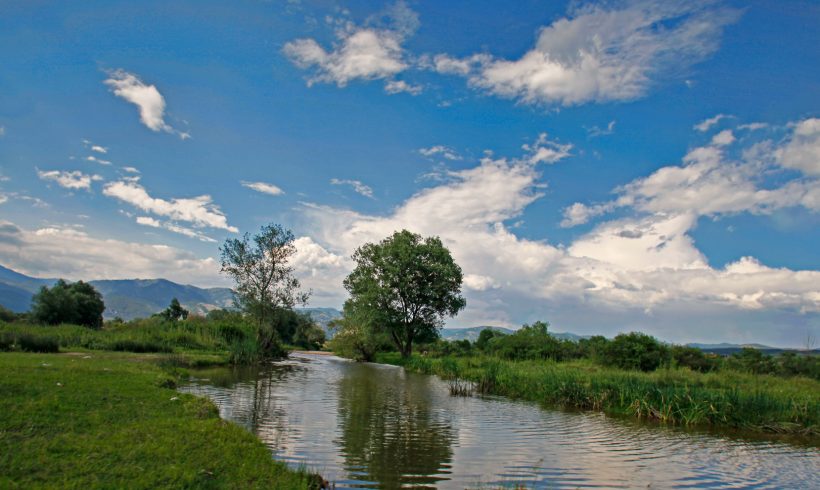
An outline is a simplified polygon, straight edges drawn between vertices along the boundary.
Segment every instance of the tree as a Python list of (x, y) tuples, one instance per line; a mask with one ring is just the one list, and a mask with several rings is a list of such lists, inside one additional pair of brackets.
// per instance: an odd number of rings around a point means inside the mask
[(376, 244), (368, 243), (357, 249), (353, 256), (357, 264), (353, 272), (345, 279), (344, 284), (351, 296), (345, 304), (345, 311), (357, 312), (357, 316), (368, 318), (368, 325), (387, 333), (403, 357), (410, 357), (414, 340), (422, 338), (429, 339), (437, 338), (445, 316), (455, 316), (467, 303), (461, 295), (462, 271), (438, 237), (430, 237), (423, 239), (420, 235), (402, 230)]
[(33, 298), (32, 315), (36, 322), (52, 325), (63, 323), (71, 323), (96, 328), (101, 328), (103, 320), (102, 314), (105, 308), (101, 294), (90, 284), (80, 281), (70, 284), (60, 278), (51, 288), (43, 286)]
[(174, 322), (187, 319), (189, 312), (188, 310), (182, 307), (180, 303), (176, 297), (174, 297), (171, 302), (168, 308), (162, 311), (159, 315), (164, 318), (170, 321)]
[(296, 252), (293, 233), (277, 224), (263, 226), (259, 233), (252, 237), (247, 233), (240, 239), (227, 239), (221, 249), (221, 271), (231, 276), (236, 282), (236, 300), (238, 305), (255, 320), (257, 327), (257, 339), (263, 353), (269, 354), (279, 346), (280, 341), (272, 321), (277, 310), (282, 309), (291, 309), (298, 304), (306, 304), (310, 292), (300, 292), (300, 283), (293, 275), (293, 268), (287, 263)]

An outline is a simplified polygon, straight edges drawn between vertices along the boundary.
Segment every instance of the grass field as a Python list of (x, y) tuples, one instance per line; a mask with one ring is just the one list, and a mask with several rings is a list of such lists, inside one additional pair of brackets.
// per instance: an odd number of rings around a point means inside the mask
[[(0, 488), (266, 488), (297, 489), (315, 487), (318, 478), (271, 460), (270, 451), (253, 435), (238, 426), (220, 419), (214, 405), (208, 400), (178, 393), (173, 389), (175, 378), (157, 364), (165, 355), (91, 352), (59, 354), (0, 353)], [(178, 355), (169, 364), (180, 364)]]
[(437, 375), (452, 381), (454, 389), (465, 391), (465, 381), (469, 382), (469, 390), (540, 402), (549, 405), (603, 411), (610, 414), (632, 416), (676, 425), (726, 427), (762, 432), (795, 434), (816, 441), (820, 438), (820, 382), (804, 377), (785, 378), (728, 371), (700, 373), (684, 369), (661, 369), (648, 373), (605, 368), (588, 361), (555, 362), (547, 361), (510, 361), (484, 356), (474, 356), (429, 358), (415, 355), (405, 361), (397, 354), (381, 354), (377, 361), (402, 366), (412, 371)]

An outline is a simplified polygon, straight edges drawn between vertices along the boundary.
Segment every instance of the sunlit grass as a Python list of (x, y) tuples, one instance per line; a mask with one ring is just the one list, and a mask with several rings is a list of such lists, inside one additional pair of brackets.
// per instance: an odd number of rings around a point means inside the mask
[(556, 406), (603, 411), (612, 414), (632, 416), (676, 425), (730, 427), (761, 431), (794, 433), (817, 437), (820, 429), (820, 382), (802, 377), (785, 378), (766, 375), (756, 375), (726, 370), (708, 373), (699, 373), (684, 369), (662, 369), (652, 372), (627, 371), (599, 366), (589, 361), (554, 362), (548, 361), (512, 361), (483, 356), (427, 358), (417, 355), (403, 361), (398, 354), (381, 354), (379, 361), (403, 366), (412, 371), (438, 375), (446, 379), (459, 379), (472, 382), (477, 392), (530, 400)]
[(174, 378), (156, 364), (164, 355), (89, 352), (67, 354), (0, 353), (0, 483), (0, 488), (305, 488), (316, 479), (303, 471), (295, 471), (272, 459), (269, 451), (256, 437), (238, 426), (220, 419), (214, 405), (209, 400), (173, 391)]

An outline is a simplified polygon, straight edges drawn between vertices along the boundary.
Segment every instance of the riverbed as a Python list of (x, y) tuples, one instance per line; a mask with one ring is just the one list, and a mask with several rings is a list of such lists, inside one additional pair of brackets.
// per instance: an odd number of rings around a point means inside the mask
[(252, 430), (271, 450), (273, 458), (319, 472), (337, 488), (397, 488), (405, 486), (440, 488), (495, 488), (499, 486), (548, 488), (820, 488), (820, 451), (815, 447), (691, 431), (610, 418), (598, 413), (570, 412), (546, 409), (536, 404), (495, 397), (451, 397), (448, 384), (436, 377), (405, 372), (402, 368), (377, 364), (357, 363), (327, 355), (295, 354), (288, 360), (253, 368), (222, 368), (197, 371), (193, 380), (179, 390), (211, 398), (218, 407), (222, 417)]

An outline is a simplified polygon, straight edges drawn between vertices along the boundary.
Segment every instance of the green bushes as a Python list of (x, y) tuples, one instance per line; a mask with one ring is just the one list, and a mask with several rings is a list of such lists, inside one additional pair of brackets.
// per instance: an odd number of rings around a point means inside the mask
[(35, 321), (42, 324), (55, 325), (63, 323), (71, 323), (99, 329), (103, 322), (102, 314), (105, 309), (101, 294), (91, 285), (82, 281), (70, 283), (60, 279), (50, 288), (43, 286), (37, 294), (32, 298), (32, 316)]
[(653, 371), (669, 361), (669, 349), (654, 338), (648, 335), (636, 332), (618, 335), (604, 347), (600, 361), (605, 365), (630, 370)]
[(0, 351), (17, 351), (43, 353), (54, 353), (59, 352), (59, 342), (54, 336), (40, 335), (35, 335), (27, 333), (5, 331), (0, 333)]

